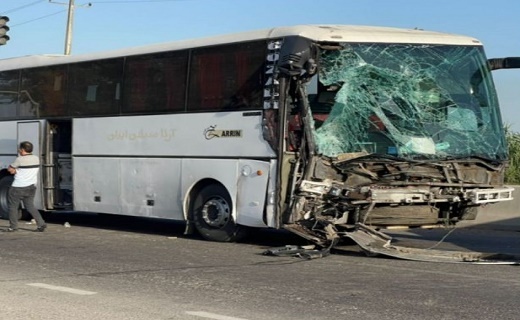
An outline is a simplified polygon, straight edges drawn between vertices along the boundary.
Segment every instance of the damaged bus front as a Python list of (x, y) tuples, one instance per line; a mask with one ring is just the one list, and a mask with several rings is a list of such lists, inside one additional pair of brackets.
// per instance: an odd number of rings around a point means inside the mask
[(317, 42), (301, 37), (287, 37), (280, 48), (276, 83), (282, 110), (278, 129), (284, 139), (276, 148), (281, 149), (280, 168), (280, 175), (281, 225), (319, 244), (326, 245), (357, 225), (380, 227), (396, 225), (402, 226), (449, 225), (461, 220), (475, 219), (478, 206), (512, 199), (512, 189), (503, 185), (508, 152), (496, 93), (491, 75), (492, 66), (487, 62), (482, 45), (445, 44)]

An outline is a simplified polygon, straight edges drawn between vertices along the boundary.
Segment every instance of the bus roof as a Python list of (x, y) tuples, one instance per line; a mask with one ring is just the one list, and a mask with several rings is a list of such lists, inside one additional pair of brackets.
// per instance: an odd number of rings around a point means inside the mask
[(172, 42), (100, 52), (66, 56), (62, 55), (36, 55), (4, 59), (0, 59), (0, 71), (77, 62), (112, 58), (119, 57), (200, 47), (229, 43), (243, 42), (264, 39), (275, 39), (290, 36), (301, 36), (316, 41), (337, 42), (374, 43), (402, 43), (425, 44), (468, 45), (481, 45), (480, 41), (474, 38), (465, 36), (414, 29), (407, 29), (384, 27), (341, 25), (297, 25), (299, 26), (280, 27), (204, 38)]

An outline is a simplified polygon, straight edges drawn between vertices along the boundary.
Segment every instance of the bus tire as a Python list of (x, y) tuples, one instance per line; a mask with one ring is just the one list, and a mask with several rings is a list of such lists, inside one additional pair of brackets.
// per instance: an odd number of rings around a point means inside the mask
[(232, 204), (231, 199), (226, 189), (222, 186), (218, 184), (211, 184), (202, 188), (194, 198), (191, 208), (191, 215), (196, 229), (203, 238), (207, 240), (221, 242), (233, 242), (242, 239), (245, 234), (244, 228), (236, 224), (232, 216)]
[[(14, 179), (14, 177), (10, 175), (0, 178), (0, 219), (9, 219), (9, 214), (8, 195), (9, 189)], [(29, 220), (33, 217), (25, 210), (19, 207), (18, 212), (18, 219), (25, 220)]]
[(3, 219), (8, 219), (9, 206), (8, 205), (8, 195), (9, 189), (14, 179), (15, 178), (11, 175), (7, 175), (1, 178), (0, 179), (0, 218)]

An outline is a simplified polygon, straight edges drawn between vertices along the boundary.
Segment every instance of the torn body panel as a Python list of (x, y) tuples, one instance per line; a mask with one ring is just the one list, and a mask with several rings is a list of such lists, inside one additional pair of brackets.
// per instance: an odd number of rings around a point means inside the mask
[[(408, 226), (447, 225), (476, 217), (476, 208), (484, 204), (511, 200), (513, 189), (503, 185), (504, 171), (507, 165), (507, 149), (496, 95), (490, 75), (490, 71), (481, 46), (450, 46), (446, 45), (315, 43), (287, 39), (281, 48), (279, 71), (280, 104), (288, 111), (280, 113), (284, 143), (278, 147), (283, 157), (290, 157), (291, 161), (280, 161), (289, 177), (281, 180), (283, 205), (282, 225), (320, 245), (327, 246), (336, 238), (346, 237), (361, 224), (376, 228), (394, 225)], [(296, 55), (287, 55), (284, 51), (295, 51)]]

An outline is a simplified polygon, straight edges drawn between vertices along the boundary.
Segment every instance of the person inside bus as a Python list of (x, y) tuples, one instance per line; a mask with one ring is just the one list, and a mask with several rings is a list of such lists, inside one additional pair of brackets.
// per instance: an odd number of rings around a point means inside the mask
[(10, 232), (18, 231), (18, 213), (20, 202), (23, 202), (25, 208), (35, 220), (37, 224), (36, 232), (44, 232), (47, 226), (41, 215), (34, 205), (34, 199), (36, 192), (36, 186), (38, 173), (40, 164), (39, 157), (32, 154), (33, 148), (33, 144), (28, 141), (22, 141), (19, 146), (19, 155), (15, 160), (8, 168), (8, 172), (14, 175), (14, 180), (9, 190), (8, 196), (9, 212), (9, 218), (10, 226), (3, 231)]

